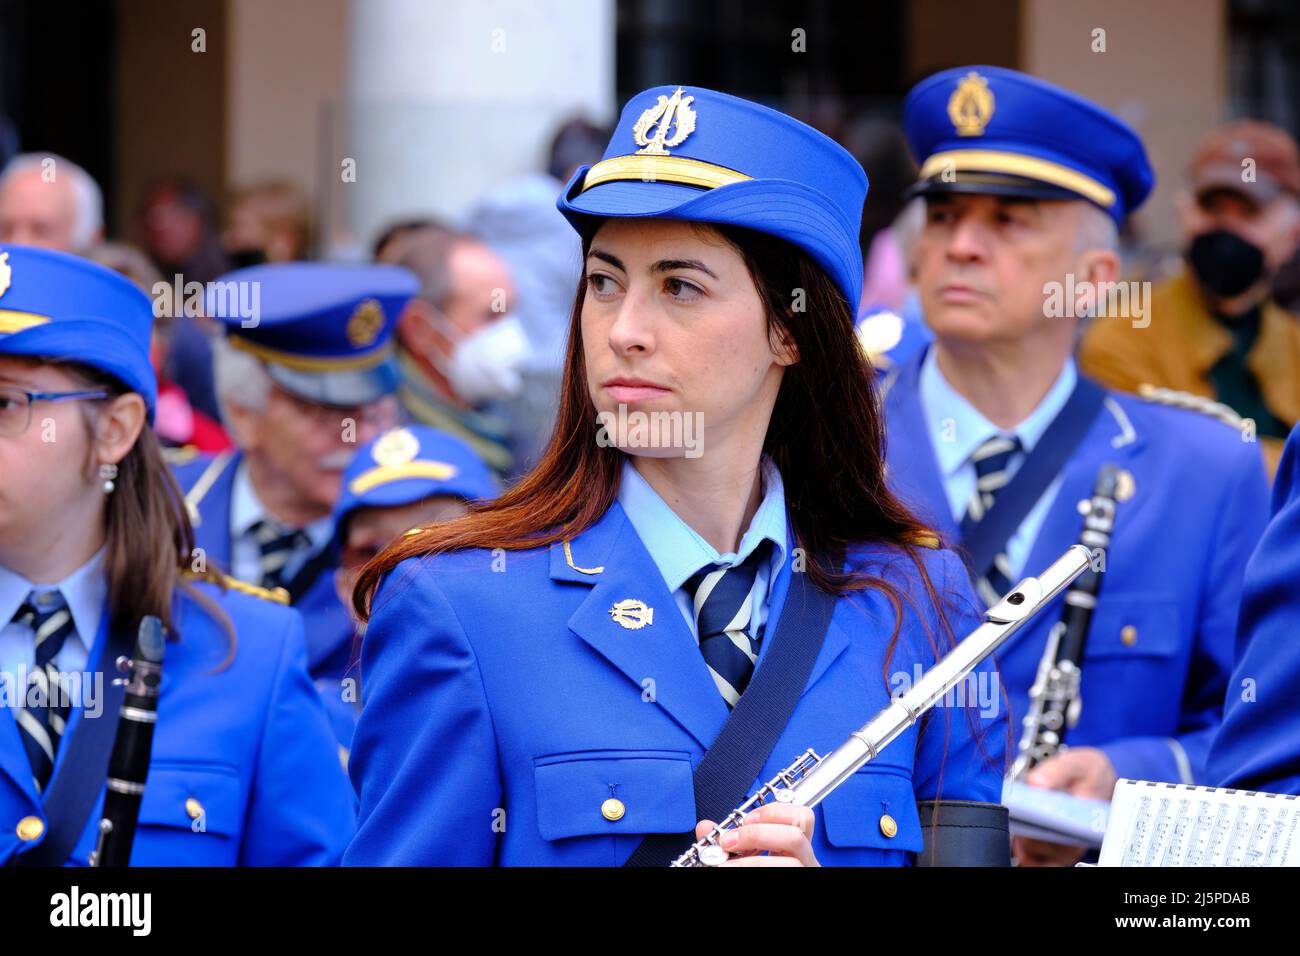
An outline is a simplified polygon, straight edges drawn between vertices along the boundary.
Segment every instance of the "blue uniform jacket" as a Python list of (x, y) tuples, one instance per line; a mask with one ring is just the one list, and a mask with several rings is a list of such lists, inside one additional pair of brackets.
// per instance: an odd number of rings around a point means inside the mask
[[(330, 865), (338, 861), (355, 828), (355, 806), (324, 711), (306, 673), (301, 618), (297, 613), (268, 601), (201, 583), (193, 586), (218, 602), (233, 624), (238, 639), (233, 659), (223, 667), (231, 649), (226, 630), (188, 594), (178, 593), (175, 622), (181, 638), (167, 642), (151, 758), (131, 860), (132, 866)], [(45, 820), (11, 707), (0, 710), (0, 865), (37, 844), (20, 839), (18, 822), (30, 816)], [(102, 793), (68, 864), (85, 865), (94, 845), (102, 807)], [(75, 710), (67, 732), (75, 733), (84, 711)], [(68, 748), (59, 748), (56, 775)], [(98, 719), (117, 721), (119, 715), (104, 713)], [(89, 657), (98, 660), (98, 640)]]
[[(1242, 569), (1266, 521), (1267, 485), (1259, 445), (1243, 442), (1237, 430), (1200, 413), (1155, 404), (1122, 393), (1109, 393), (1098, 417), (1064, 468), (1063, 482), (1043, 521), (1022, 573), (1035, 575), (1080, 538), (1082, 523), (1076, 504), (1091, 496), (1101, 465), (1112, 462), (1134, 476), (1134, 497), (1119, 503), (1082, 667), (1082, 710), (1078, 726), (1067, 733), (1067, 744), (1102, 747), (1121, 777), (1161, 781), (1204, 783), (1206, 753), (1221, 716), (1240, 597)], [(924, 350), (911, 356), (884, 377), (890, 483), (896, 492), (948, 541), (960, 540), (943, 487), (916, 385)], [(1016, 740), (1050, 627), (1061, 618), (1063, 596), (998, 651), (997, 665), (1010, 699)]]
[[(696, 822), (692, 773), (729, 714), (687, 626), (648, 551), (616, 502), (597, 523), (569, 543), (500, 555), (478, 549), (406, 561), (381, 584), (362, 651), (363, 703), (349, 768), (362, 805), (358, 835), (343, 859), (347, 865), (620, 865), (646, 834), (691, 832)], [(825, 864), (901, 865), (923, 844), (915, 801), (942, 793), (946, 799), (998, 801), (1005, 740), (1004, 719), (994, 692), (989, 718), (958, 706), (935, 708), (923, 734), (913, 727), (818, 806), (814, 848)], [(811, 746), (825, 754), (889, 701), (883, 655), (895, 617), (886, 599), (875, 590), (840, 599), (804, 693), (759, 778), (765, 782)], [(957, 604), (949, 619), (958, 638), (978, 624), (965, 574), (953, 553), (921, 549), (934, 585)], [(925, 625), (935, 626), (910, 558), (878, 547), (851, 555), (851, 564), (884, 574), (926, 611)], [(933, 660), (917, 614), (907, 609), (890, 672), (910, 679)], [(653, 622), (637, 631), (613, 621), (610, 608), (631, 597), (653, 609)], [(773, 635), (792, 573), (787, 560), (775, 583), (767, 633)], [(621, 819), (606, 820), (600, 806), (613, 796), (627, 808)], [(897, 834), (886, 836), (886, 814), (897, 822)], [(979, 678), (985, 690), (996, 690), (986, 669)]]
[(1210, 751), (1210, 782), (1215, 785), (1300, 795), (1300, 641), (1300, 427), (1295, 428), (1286, 443), (1274, 487), (1274, 515), (1246, 569), (1237, 648), (1238, 661), (1228, 688), (1223, 723)]
[[(337, 565), (337, 560), (321, 573), (294, 606), (302, 615), (305, 626), (308, 670), (317, 686), (340, 744), (347, 747), (350, 743), (356, 715), (355, 670), (352, 666), (355, 629), (335, 590), (333, 573)], [(235, 474), (242, 455), (236, 453), (219, 456), (200, 456), (173, 467), (174, 473), (191, 506), (196, 546), (203, 549), (209, 562), (224, 571), (229, 571), (231, 559), (230, 507)], [(354, 681), (349, 687), (343, 683), (347, 679)]]

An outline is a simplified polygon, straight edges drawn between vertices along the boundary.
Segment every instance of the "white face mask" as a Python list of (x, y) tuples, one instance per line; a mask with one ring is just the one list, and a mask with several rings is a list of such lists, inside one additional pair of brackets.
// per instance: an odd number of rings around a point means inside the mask
[(489, 400), (512, 397), (518, 393), (522, 384), (520, 366), (531, 350), (521, 322), (514, 316), (506, 315), (475, 332), (456, 341), (444, 373), (458, 396), (468, 403), (476, 405)]

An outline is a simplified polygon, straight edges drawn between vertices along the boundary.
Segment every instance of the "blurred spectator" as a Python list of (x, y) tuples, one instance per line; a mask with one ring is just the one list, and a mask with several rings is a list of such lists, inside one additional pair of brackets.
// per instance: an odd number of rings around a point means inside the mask
[[(220, 246), (215, 206), (200, 186), (185, 179), (166, 178), (155, 182), (148, 190), (140, 209), (138, 224), (144, 249), (169, 281), (207, 283), (227, 272), (227, 262)], [(221, 417), (213, 377), (212, 338), (215, 332), (210, 322), (178, 313), (174, 321), (163, 371), (168, 378), (182, 387), (192, 407), (213, 419)]]
[(0, 174), (0, 242), (38, 246), (83, 255), (103, 235), (103, 202), (100, 187), (87, 172), (71, 160), (49, 153), (29, 153), (15, 156)]
[(432, 218), (425, 217), (401, 221), (388, 226), (374, 242), (372, 256), (377, 261), (383, 261), (390, 244), (398, 238), (428, 227), (436, 227), (441, 225)]
[(226, 256), (232, 267), (236, 268), (268, 262), (276, 263), (307, 259), (313, 242), (309, 201), (297, 187), (287, 181), (268, 181), (239, 190), (231, 198), (227, 206), (226, 226), (222, 241)]
[(403, 380), (398, 395), (409, 416), (462, 439), (498, 474), (510, 474), (513, 460), (506, 422), (483, 407), (491, 401), (519, 393), (520, 384), (519, 366), (530, 346), (517, 318), (505, 312), (514, 299), (514, 288), (505, 265), (479, 238), (435, 224), (406, 231), (385, 244), (381, 261), (402, 266), (418, 275), (421, 291), (406, 307), (397, 323), (397, 349)]
[[(172, 283), (167, 282), (142, 250), (125, 243), (103, 243), (90, 250), (87, 257), (130, 278), (155, 302), (151, 354), (155, 370), (161, 369), (174, 321), (173, 317), (182, 305), (174, 300)], [(190, 446), (200, 452), (219, 452), (231, 447), (231, 441), (217, 421), (192, 408), (183, 390), (160, 372), (154, 430), (167, 446)]]
[(1106, 384), (1129, 391), (1150, 384), (1215, 398), (1254, 423), (1256, 433), (1262, 440), (1270, 472), (1275, 471), (1284, 438), (1300, 417), (1300, 321), (1272, 299), (1273, 281), (1300, 245), (1300, 153), (1289, 134), (1265, 122), (1241, 120), (1209, 133), (1197, 147), (1188, 168), (1189, 190), (1179, 196), (1187, 270), (1155, 286), (1146, 313), (1150, 326), (1135, 325), (1128, 317), (1095, 320), (1084, 339), (1080, 355), (1085, 370)]
[(896, 224), (904, 211), (908, 189), (916, 179), (916, 167), (909, 154), (902, 132), (897, 123), (875, 117), (865, 117), (850, 125), (844, 136), (844, 145), (870, 174), (870, 200), (864, 207), (859, 239), (864, 258), (865, 272), (861, 306), (865, 308), (885, 308), (896, 311), (904, 310), (910, 285), (908, 263), (896, 231)]

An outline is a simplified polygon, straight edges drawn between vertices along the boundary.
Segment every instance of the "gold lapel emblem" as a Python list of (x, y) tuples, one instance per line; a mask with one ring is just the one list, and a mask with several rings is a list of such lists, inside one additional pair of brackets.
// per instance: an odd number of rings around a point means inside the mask
[[(695, 128), (696, 114), (689, 106), (695, 97), (683, 95), (684, 91), (679, 86), (670, 97), (660, 95), (656, 104), (646, 109), (633, 127), (633, 138), (637, 145), (642, 147), (636, 154), (649, 155), (670, 155), (666, 148), (679, 146)], [(667, 134), (671, 125), (673, 132), (671, 137)]]
[(648, 607), (644, 602), (636, 599), (624, 599), (614, 604), (609, 611), (611, 618), (623, 628), (631, 630), (637, 630), (653, 623), (653, 608)]
[(368, 299), (360, 304), (348, 321), (345, 332), (349, 342), (356, 348), (363, 348), (372, 344), (376, 339), (383, 328), (384, 318), (382, 310), (378, 302), (373, 299)]
[(9, 257), (9, 253), (0, 253), (0, 296), (3, 296), (11, 284), (12, 270), (8, 262)]
[(383, 435), (375, 444), (372, 451), (372, 457), (379, 466), (396, 467), (407, 463), (415, 459), (419, 451), (419, 441), (407, 428), (395, 428)]
[(1117, 502), (1126, 502), (1133, 498), (1136, 490), (1134, 475), (1129, 471), (1125, 469), (1120, 471), (1116, 477), (1116, 483), (1115, 494)]
[(994, 111), (994, 97), (985, 79), (973, 70), (962, 79), (948, 101), (947, 108), (948, 115), (959, 136), (977, 136), (982, 134)]

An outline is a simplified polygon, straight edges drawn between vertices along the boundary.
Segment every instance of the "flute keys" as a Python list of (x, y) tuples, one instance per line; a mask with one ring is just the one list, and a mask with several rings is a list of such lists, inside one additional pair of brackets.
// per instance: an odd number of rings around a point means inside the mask
[(887, 838), (891, 838), (895, 837), (898, 831), (897, 823), (891, 815), (887, 814), (883, 814), (879, 820), (879, 827), (883, 835)]
[(38, 816), (26, 816), (19, 821), (16, 827), (17, 837), (26, 842), (34, 842), (42, 836), (45, 830), (45, 822)]
[(704, 865), (712, 867), (719, 866), (727, 861), (730, 855), (721, 846), (715, 845), (709, 845), (701, 848), (698, 854), (700, 862)]

